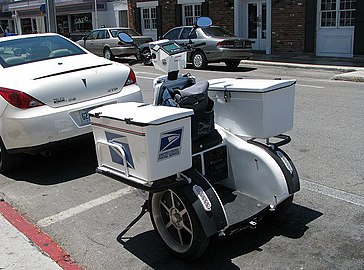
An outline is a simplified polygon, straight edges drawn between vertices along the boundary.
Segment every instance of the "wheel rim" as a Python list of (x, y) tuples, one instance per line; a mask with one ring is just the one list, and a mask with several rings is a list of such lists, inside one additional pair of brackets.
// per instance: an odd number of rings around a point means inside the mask
[(166, 244), (173, 250), (180, 253), (188, 251), (192, 244), (193, 240), (193, 229), (191, 219), (187, 209), (177, 194), (170, 190), (169, 190), (153, 195), (152, 208), (155, 225), (160, 235)]
[(199, 68), (200, 67), (203, 65), (203, 56), (200, 54), (195, 54), (195, 55), (193, 59), (194, 66)]
[(111, 58), (111, 51), (107, 49), (106, 49), (104, 53), (104, 58), (108, 59), (109, 61)]

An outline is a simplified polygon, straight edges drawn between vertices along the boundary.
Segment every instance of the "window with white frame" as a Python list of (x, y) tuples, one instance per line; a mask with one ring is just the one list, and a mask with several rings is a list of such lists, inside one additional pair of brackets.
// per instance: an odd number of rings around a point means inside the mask
[(320, 13), (321, 17), (321, 27), (353, 27), (355, 24), (355, 18), (356, 0), (321, 0), (321, 9)]
[(182, 13), (183, 19), (183, 24), (186, 26), (192, 26), (195, 22), (197, 18), (201, 16), (202, 12), (202, 4), (200, 3), (198, 4), (186, 4), (182, 6), (183, 15)]
[(156, 7), (150, 7), (146, 8), (142, 8), (142, 19), (143, 29), (146, 30), (156, 30), (157, 28), (157, 20), (156, 11)]

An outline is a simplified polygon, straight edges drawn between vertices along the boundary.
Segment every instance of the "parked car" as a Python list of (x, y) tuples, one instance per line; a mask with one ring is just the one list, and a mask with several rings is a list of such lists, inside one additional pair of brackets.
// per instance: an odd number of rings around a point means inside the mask
[(135, 74), (131, 68), (123, 64), (114, 62), (98, 57), (61, 35), (48, 33), (50, 34), (23, 35), (9, 37), (0, 39), (0, 173), (11, 169), (16, 165), (21, 153), (38, 153), (79, 140), (84, 141), (85, 137), (92, 138), (91, 128), (89, 121), (88, 111), (96, 107), (119, 102), (130, 101), (142, 102), (142, 95), (141, 90), (137, 84)]
[(147, 43), (153, 41), (152, 37), (142, 36), (131, 28), (101, 28), (93, 30), (90, 34), (86, 36), (81, 40), (77, 41), (77, 43), (96, 55), (101, 56), (109, 60), (113, 60), (115, 56), (122, 57), (136, 55), (138, 52), (137, 48), (133, 45), (129, 45), (122, 43), (117, 37), (118, 32), (125, 32), (131, 36), (134, 40), (136, 44)]
[[(174, 27), (161, 37), (161, 39), (168, 39), (174, 41), (180, 45), (185, 46), (191, 42), (194, 44), (206, 44), (204, 45), (198, 46), (193, 50), (188, 52), (187, 61), (191, 63), (195, 69), (203, 69), (210, 63), (224, 62), (229, 67), (237, 67), (242, 59), (249, 59), (252, 55), (252, 41), (247, 39), (239, 38), (225, 29), (217, 26), (211, 26), (204, 28), (194, 28), (191, 26)], [(145, 53), (148, 49), (147, 45), (141, 45), (141, 51)]]

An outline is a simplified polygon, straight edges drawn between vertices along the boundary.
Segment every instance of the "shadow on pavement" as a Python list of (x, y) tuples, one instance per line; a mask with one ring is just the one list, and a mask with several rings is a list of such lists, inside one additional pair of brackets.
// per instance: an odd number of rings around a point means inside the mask
[[(246, 254), (256, 251), (264, 251), (264, 245), (277, 236), (283, 236), (292, 239), (298, 239), (302, 237), (309, 228), (308, 224), (321, 216), (323, 213), (295, 204), (293, 204), (285, 215), (278, 221), (272, 221), (268, 220), (263, 222), (254, 230), (250, 229), (241, 232), (232, 236), (222, 239), (212, 238), (208, 249), (204, 256), (195, 261), (183, 261), (176, 258), (168, 252), (164, 245), (159, 239), (155, 231), (149, 231), (133, 236), (125, 237), (125, 230), (117, 237), (117, 241), (126, 249), (153, 269), (241, 269), (233, 263), (233, 259)], [(136, 223), (138, 217), (130, 224), (133, 225)]]
[[(226, 72), (250, 72), (255, 70), (258, 68), (255, 68), (239, 66), (235, 68), (230, 68), (223, 65), (218, 65), (210, 64), (203, 70), (207, 71), (211, 71)], [(192, 65), (188, 64), (187, 66), (187, 70), (188, 69), (199, 71), (192, 68)]]
[(95, 170), (97, 166), (97, 161), (95, 149), (93, 141), (90, 141), (81, 146), (69, 148), (70, 149), (65, 148), (60, 151), (54, 153), (50, 156), (34, 155), (24, 155), (21, 167), (5, 174), (5, 176), (18, 181), (24, 181), (40, 185), (52, 185), (72, 180), (95, 173)]

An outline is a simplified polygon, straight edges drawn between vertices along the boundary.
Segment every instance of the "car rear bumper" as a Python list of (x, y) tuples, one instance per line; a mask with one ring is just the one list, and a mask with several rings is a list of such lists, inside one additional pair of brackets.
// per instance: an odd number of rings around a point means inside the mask
[(137, 54), (137, 49), (134, 47), (113, 47), (115, 48), (111, 48), (112, 54), (115, 56), (126, 56), (133, 55)]
[(81, 119), (81, 114), (85, 114), (89, 110), (96, 107), (119, 102), (136, 101), (142, 102), (142, 96), (141, 89), (135, 84), (124, 87), (119, 93), (112, 95), (67, 106), (56, 108), (52, 108), (48, 106), (43, 106), (25, 110), (18, 109), (8, 105), (4, 111), (0, 119), (1, 134), (0, 134), (6, 148), (10, 152), (21, 152), (26, 148), (29, 153), (32, 148), (36, 148), (42, 145), (49, 144), (56, 142), (91, 133), (91, 126)]
[(205, 52), (207, 60), (210, 62), (216, 62), (228, 60), (243, 60), (248, 59), (253, 55), (250, 49), (237, 49), (219, 48), (218, 50), (214, 51), (207, 51)]

